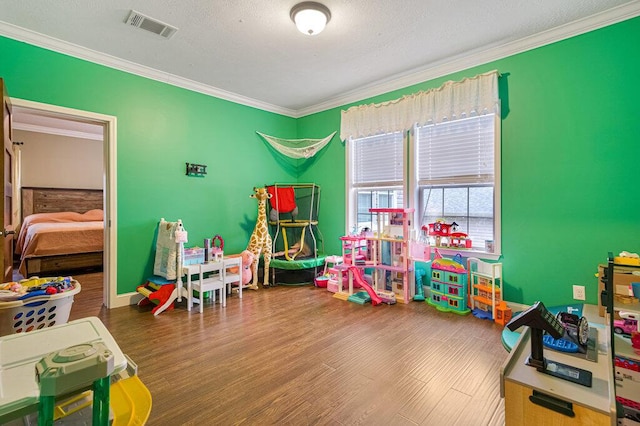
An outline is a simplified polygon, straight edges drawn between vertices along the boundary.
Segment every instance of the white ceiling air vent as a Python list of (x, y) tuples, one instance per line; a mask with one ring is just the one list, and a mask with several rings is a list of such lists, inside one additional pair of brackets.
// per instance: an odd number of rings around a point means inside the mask
[(132, 26), (157, 34), (168, 39), (172, 37), (178, 29), (178, 28), (172, 26), (142, 14), (132, 9), (125, 23)]

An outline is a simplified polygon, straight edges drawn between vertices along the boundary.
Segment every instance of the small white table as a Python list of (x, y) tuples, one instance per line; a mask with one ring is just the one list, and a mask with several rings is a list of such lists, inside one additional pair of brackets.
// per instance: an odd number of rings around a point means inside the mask
[[(187, 265), (183, 267), (183, 273), (187, 278), (187, 308), (190, 312), (193, 305), (193, 289), (197, 290), (200, 296), (199, 301), (200, 305), (199, 312), (203, 312), (202, 294), (207, 291), (212, 291), (212, 299), (215, 304), (215, 291), (220, 289), (220, 303), (226, 307), (226, 293), (231, 293), (231, 283), (239, 283), (239, 297), (242, 298), (242, 291), (241, 278), (242, 274), (241, 267), (242, 257), (226, 257), (219, 261), (212, 261), (207, 263)], [(229, 273), (227, 269), (237, 267), (237, 273)], [(215, 273), (214, 277), (204, 278), (205, 273)], [(198, 279), (194, 282), (191, 275), (198, 275)]]
[(26, 333), (8, 335), (0, 338), (0, 423), (4, 423), (25, 413), (37, 411), (40, 394), (39, 386), (35, 374), (36, 370), (35, 365), (47, 354), (77, 345), (91, 343), (103, 343), (114, 355), (114, 368), (112, 376), (126, 369), (127, 365), (127, 359), (102, 322), (96, 316), (73, 321), (63, 324)]

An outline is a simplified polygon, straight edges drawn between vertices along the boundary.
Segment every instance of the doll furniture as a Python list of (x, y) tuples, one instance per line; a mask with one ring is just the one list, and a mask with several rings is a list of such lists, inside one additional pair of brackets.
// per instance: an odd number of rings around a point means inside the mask
[[(414, 281), (413, 259), (410, 255), (410, 219), (415, 210), (411, 208), (372, 208), (368, 211), (376, 216), (373, 222), (373, 232), (365, 232), (358, 235), (351, 235), (340, 237), (342, 244), (343, 270), (352, 266), (361, 270), (368, 269), (372, 270), (371, 279), (371, 288), (380, 294), (393, 293), (398, 303), (409, 303), (415, 294)], [(348, 274), (348, 286), (341, 286), (333, 296), (346, 301), (353, 294), (354, 278), (365, 274), (357, 272), (361, 275)]]
[(470, 313), (471, 311), (468, 306), (468, 294), (467, 272), (465, 268), (461, 263), (461, 255), (457, 255), (452, 259), (442, 257), (436, 248), (435, 257), (431, 266), (431, 293), (430, 297), (426, 302), (440, 311), (445, 312), (450, 312), (462, 315)]

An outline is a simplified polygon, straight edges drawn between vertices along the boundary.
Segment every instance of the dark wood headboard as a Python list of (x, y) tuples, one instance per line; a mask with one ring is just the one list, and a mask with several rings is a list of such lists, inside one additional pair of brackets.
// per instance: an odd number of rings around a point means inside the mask
[(103, 209), (103, 190), (81, 189), (38, 188), (22, 187), (22, 218), (35, 213), (48, 213), (65, 211), (69, 211), (81, 213), (94, 209)]

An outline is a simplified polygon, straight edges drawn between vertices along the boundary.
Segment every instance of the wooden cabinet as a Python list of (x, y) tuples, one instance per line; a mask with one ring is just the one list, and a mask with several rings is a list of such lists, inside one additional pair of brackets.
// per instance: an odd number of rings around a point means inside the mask
[(532, 399), (546, 400), (558, 404), (562, 407), (568, 407), (569, 402), (559, 398), (549, 399), (548, 395), (534, 390), (530, 387), (510, 381), (506, 381), (505, 386), (505, 425), (534, 426), (595, 425), (613, 425), (611, 414), (606, 414), (581, 405), (573, 404), (566, 414), (555, 411), (532, 402)]

